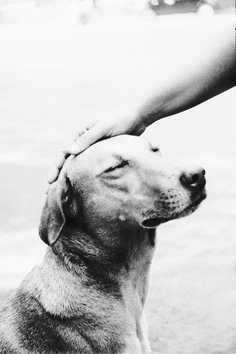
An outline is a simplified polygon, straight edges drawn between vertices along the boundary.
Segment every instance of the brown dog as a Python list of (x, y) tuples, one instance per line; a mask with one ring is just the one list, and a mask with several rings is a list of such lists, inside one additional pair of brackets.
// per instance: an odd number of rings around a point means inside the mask
[(126, 136), (120, 136), (97, 143), (80, 155), (69, 159), (63, 169), (58, 180), (49, 188), (47, 200), (42, 213), (40, 229), (40, 236), (49, 246), (42, 264), (34, 268), (23, 281), (20, 287), (0, 310), (0, 353), (77, 353), (150, 353), (150, 348), (148, 342), (143, 309), (147, 293), (149, 270), (154, 250), (155, 240), (155, 228), (161, 223), (192, 213), (206, 196), (204, 189), (205, 183), (204, 170), (196, 167), (188, 170), (170, 164), (160, 157), (159, 151), (141, 138)]

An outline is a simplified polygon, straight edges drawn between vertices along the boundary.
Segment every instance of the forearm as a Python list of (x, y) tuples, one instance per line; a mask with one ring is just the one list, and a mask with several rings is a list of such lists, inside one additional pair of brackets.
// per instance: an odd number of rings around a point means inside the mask
[(48, 180), (50, 184), (55, 181), (66, 159), (69, 154), (79, 154), (97, 141), (106, 138), (123, 134), (131, 134), (140, 135), (148, 125), (160, 119), (183, 111), (197, 105), (234, 86), (235, 84), (235, 42), (232, 27), (226, 31), (216, 35), (215, 40), (210, 40), (201, 51), (201, 55), (196, 58), (187, 58), (188, 62), (184, 65), (184, 70), (174, 66), (171, 73), (161, 80), (159, 79), (156, 86), (139, 100), (138, 104), (134, 105), (129, 112), (109, 116), (109, 119), (105, 119), (101, 120), (97, 119), (86, 123), (79, 131), (77, 140), (61, 154), (50, 173)]
[(165, 77), (165, 82), (158, 82), (157, 88), (153, 88), (147, 95), (148, 99), (144, 99), (143, 103), (137, 113), (138, 119), (144, 122), (146, 126), (162, 118), (178, 113), (195, 106), (229, 89), (235, 85), (235, 43), (234, 34), (231, 28), (222, 32), (219, 37), (209, 43), (203, 54), (197, 58), (191, 59), (187, 66), (182, 70), (176, 69), (176, 72), (172, 72), (170, 76)]

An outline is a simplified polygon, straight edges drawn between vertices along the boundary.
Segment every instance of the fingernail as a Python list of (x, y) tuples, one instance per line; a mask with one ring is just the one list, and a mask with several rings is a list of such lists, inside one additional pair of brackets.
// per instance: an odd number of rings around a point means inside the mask
[(48, 175), (47, 180), (49, 184), (53, 183), (57, 178), (59, 173), (59, 169), (55, 166), (53, 166), (50, 170)]

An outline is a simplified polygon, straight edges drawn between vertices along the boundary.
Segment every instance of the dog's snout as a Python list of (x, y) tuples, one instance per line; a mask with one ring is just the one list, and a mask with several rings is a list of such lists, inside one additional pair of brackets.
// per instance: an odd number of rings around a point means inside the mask
[(203, 169), (199, 169), (194, 171), (189, 172), (185, 172), (181, 174), (180, 178), (180, 182), (181, 182), (183, 186), (191, 190), (196, 190), (196, 191), (203, 188), (204, 187), (206, 183), (205, 174), (205, 170)]

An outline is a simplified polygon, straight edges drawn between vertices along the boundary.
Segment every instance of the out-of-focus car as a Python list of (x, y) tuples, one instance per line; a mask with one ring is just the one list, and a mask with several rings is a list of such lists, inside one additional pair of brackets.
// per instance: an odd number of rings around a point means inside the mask
[(162, 14), (181, 13), (192, 12), (196, 12), (207, 11), (213, 13), (218, 10), (222, 10), (225, 8), (232, 7), (235, 0), (148, 0), (148, 7), (156, 13), (157, 15)]

